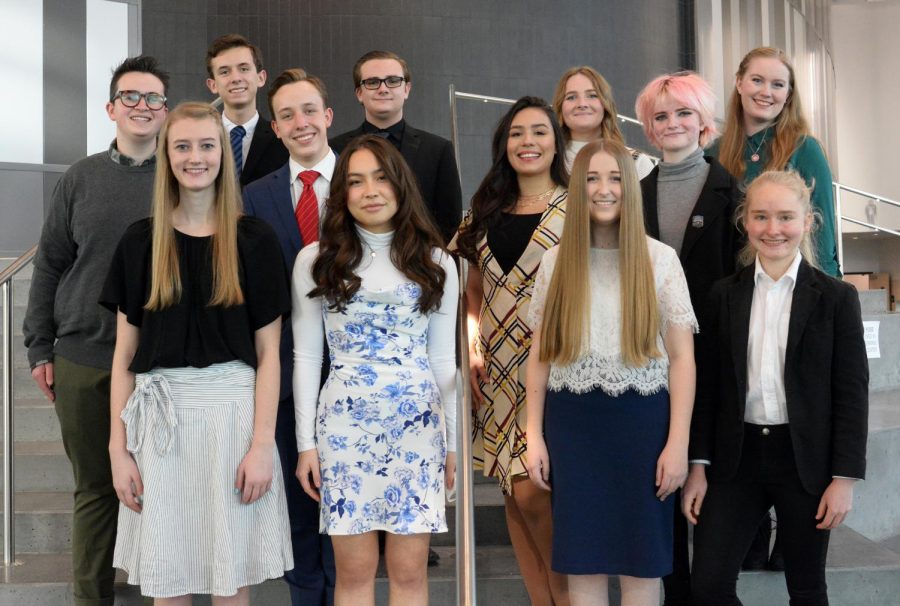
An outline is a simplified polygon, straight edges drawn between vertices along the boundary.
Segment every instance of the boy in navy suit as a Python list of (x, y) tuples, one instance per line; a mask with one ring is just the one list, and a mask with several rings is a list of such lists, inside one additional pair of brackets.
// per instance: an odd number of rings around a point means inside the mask
[(268, 174), (282, 166), (288, 160), (288, 151), (276, 137), (267, 120), (257, 112), (257, 90), (266, 83), (267, 73), (263, 67), (261, 51), (242, 35), (228, 34), (215, 39), (207, 51), (206, 63), (208, 75), (207, 86), (213, 94), (219, 95), (223, 103), (223, 122), (230, 137), (240, 184), (244, 186)]
[[(246, 213), (264, 219), (272, 226), (279, 238), (285, 260), (290, 272), (300, 248), (318, 240), (318, 227), (324, 212), (337, 157), (328, 145), (327, 132), (333, 118), (324, 81), (298, 68), (284, 70), (274, 81), (268, 93), (269, 107), (273, 117), (272, 130), (289, 152), (289, 158), (280, 168), (244, 188), (244, 209)], [(328, 536), (319, 534), (318, 504), (303, 492), (294, 474), (298, 459), (292, 385), (293, 341), (290, 321), (283, 325), (280, 351), (281, 367), (281, 390), (276, 429), (276, 441), (283, 467), (291, 528), (295, 568), (285, 573), (294, 606), (332, 604), (335, 578), (334, 557)]]
[(433, 219), (448, 243), (455, 233), (461, 220), (461, 192), (459, 176), (451, 143), (436, 135), (415, 128), (404, 121), (403, 107), (411, 89), (411, 76), (406, 62), (393, 52), (376, 50), (365, 54), (355, 63), (353, 77), (357, 99), (365, 110), (365, 119), (361, 126), (331, 139), (331, 147), (338, 153), (354, 138), (363, 134), (376, 134), (387, 139), (399, 150), (417, 178), (421, 193)]

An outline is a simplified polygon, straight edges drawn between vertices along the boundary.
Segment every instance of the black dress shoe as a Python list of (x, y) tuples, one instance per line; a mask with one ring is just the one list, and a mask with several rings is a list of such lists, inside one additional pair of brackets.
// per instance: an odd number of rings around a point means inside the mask
[(440, 561), (440, 557), (438, 553), (433, 549), (429, 548), (427, 563), (427, 567), (433, 567), (438, 565)]

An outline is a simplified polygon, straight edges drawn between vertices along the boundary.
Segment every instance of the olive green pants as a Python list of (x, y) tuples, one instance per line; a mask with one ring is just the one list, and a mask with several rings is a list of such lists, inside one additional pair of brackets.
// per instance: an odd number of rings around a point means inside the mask
[(55, 406), (61, 427), (64, 447), (73, 469), (75, 483), (72, 543), (75, 606), (113, 606), (114, 598), (113, 586), (115, 573), (112, 564), (117, 525), (118, 501), (113, 486), (108, 448), (110, 429), (110, 371), (80, 365), (57, 356), (54, 362), (54, 374)]

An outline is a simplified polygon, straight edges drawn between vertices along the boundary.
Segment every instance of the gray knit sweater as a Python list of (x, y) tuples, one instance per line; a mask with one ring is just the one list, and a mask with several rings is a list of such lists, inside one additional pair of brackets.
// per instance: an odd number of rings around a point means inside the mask
[(113, 149), (95, 154), (73, 164), (58, 182), (52, 196), (52, 205), (44, 224), (34, 265), (32, 282), (23, 330), (30, 366), (53, 360), (55, 353), (80, 365), (107, 369), (111, 367), (115, 338), (116, 317), (97, 303), (111, 259), (126, 226), (149, 215), (156, 161), (131, 166)]
[(706, 181), (709, 171), (709, 165), (704, 159), (703, 149), (698, 149), (682, 161), (672, 163), (660, 162), (657, 182), (658, 216), (661, 241), (675, 249), (680, 254), (688, 219)]

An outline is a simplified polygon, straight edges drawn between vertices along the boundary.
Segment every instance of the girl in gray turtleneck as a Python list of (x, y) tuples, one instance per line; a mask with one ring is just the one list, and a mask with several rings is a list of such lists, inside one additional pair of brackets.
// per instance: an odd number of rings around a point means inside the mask
[[(736, 181), (715, 159), (704, 157), (703, 150), (717, 134), (714, 118), (715, 98), (709, 85), (698, 75), (689, 71), (658, 77), (649, 83), (637, 98), (636, 111), (648, 140), (662, 152), (663, 161), (641, 182), (647, 233), (674, 248), (679, 254), (702, 333), (707, 328), (704, 313), (706, 295), (715, 281), (734, 273), (737, 254), (743, 243), (733, 220), (739, 196)], [(690, 589), (686, 519), (676, 507), (675, 517), (673, 573), (663, 578), (667, 603), (689, 603)], [(689, 512), (694, 503), (684, 503), (685, 509)]]

